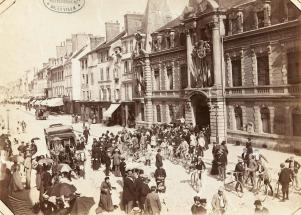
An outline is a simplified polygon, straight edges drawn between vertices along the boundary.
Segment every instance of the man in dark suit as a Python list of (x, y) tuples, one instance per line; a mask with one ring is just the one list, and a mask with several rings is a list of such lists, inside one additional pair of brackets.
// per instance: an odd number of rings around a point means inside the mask
[(161, 155), (161, 149), (158, 149), (156, 157), (156, 163), (155, 164), (157, 168), (164, 166), (163, 165), (163, 157)]
[(286, 168), (284, 163), (281, 163), (280, 165), (281, 169), (278, 180), (282, 187), (283, 199), (284, 202), (285, 200), (285, 199), (289, 200), (289, 184), (291, 181), (293, 174), (291, 169), (287, 168)]
[(137, 199), (136, 194), (136, 190), (134, 180), (132, 177), (132, 171), (130, 170), (128, 171), (127, 172), (127, 176), (124, 180), (123, 191), (123, 201), (125, 209), (125, 211), (128, 215), (130, 213), (133, 207), (134, 203), (135, 200)]

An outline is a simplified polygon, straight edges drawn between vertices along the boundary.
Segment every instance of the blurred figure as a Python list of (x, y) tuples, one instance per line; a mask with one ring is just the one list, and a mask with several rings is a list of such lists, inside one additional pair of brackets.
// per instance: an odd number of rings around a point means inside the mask
[(156, 192), (156, 186), (151, 186), (151, 192), (146, 196), (145, 205), (145, 214), (150, 215), (159, 215), (161, 211), (161, 202), (159, 196)]
[(206, 203), (207, 203), (206, 199), (202, 199), (198, 196), (195, 196), (194, 199), (194, 203), (191, 208), (191, 211), (192, 215), (205, 215), (207, 214)]
[(254, 203), (255, 207), (255, 215), (267, 215), (269, 214), (269, 210), (267, 208), (263, 207), (263, 206), (260, 200), (256, 200)]
[(224, 191), (223, 187), (221, 187), (218, 189), (218, 193), (214, 195), (211, 203), (212, 205), (212, 209), (214, 214), (216, 215), (220, 215), (225, 214), (226, 210), (227, 210), (228, 204), (226, 197), (224, 193)]

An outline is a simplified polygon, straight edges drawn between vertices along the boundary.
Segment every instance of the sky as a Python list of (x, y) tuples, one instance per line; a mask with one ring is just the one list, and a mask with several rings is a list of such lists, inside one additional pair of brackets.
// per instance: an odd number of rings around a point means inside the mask
[[(104, 23), (107, 21), (114, 21), (118, 20), (123, 27), (123, 15), (130, 12), (143, 13), (147, 4), (147, 0), (85, 0), (85, 4), (83, 8), (75, 13), (69, 14), (57, 13), (50, 10), (45, 7), (42, 0), (16, 0), (15, 4), (3, 13), (2, 12), (15, 0), (6, 0), (2, 3), (3, 0), (0, 0), (0, 44), (1, 49), (0, 54), (0, 85), (4, 85), (21, 77), (25, 71), (35, 68), (41, 68), (43, 62), (47, 62), (49, 57), (55, 57), (56, 53), (55, 47), (67, 38), (71, 38), (71, 34), (80, 33), (89, 33), (96, 35), (105, 36)], [(174, 18), (181, 14), (188, 0), (168, 0), (169, 6), (172, 14)]]

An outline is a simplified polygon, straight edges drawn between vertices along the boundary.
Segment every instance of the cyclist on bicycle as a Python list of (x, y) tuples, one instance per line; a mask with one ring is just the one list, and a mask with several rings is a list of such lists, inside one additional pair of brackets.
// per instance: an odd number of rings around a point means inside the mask
[(258, 149), (255, 149), (253, 153), (254, 158), (257, 163), (262, 163), (263, 160), (268, 163), (268, 160), (265, 158), (267, 157), (265, 157), (260, 153)]
[(202, 172), (206, 169), (205, 163), (203, 161), (201, 156), (199, 156), (193, 160), (192, 163), (193, 164), (195, 169), (196, 169), (197, 172), (198, 170), (199, 179), (201, 179)]
[(238, 188), (239, 186), (241, 191), (243, 194), (243, 185), (242, 187), (243, 182), (243, 178), (245, 170), (244, 165), (243, 159), (239, 158), (238, 161), (238, 162), (235, 167), (234, 174), (235, 178), (237, 182), (235, 188), (236, 192), (238, 192)]
[(183, 137), (181, 141), (181, 142), (177, 149), (177, 154), (180, 155), (180, 158), (185, 158), (186, 155), (188, 155), (189, 149), (189, 145), (185, 139)]
[(269, 172), (267, 167), (265, 166), (260, 162), (258, 164), (258, 175), (259, 179), (261, 179), (264, 183), (266, 185), (270, 188), (271, 192), (271, 196), (273, 196), (273, 189), (271, 185), (271, 176)]

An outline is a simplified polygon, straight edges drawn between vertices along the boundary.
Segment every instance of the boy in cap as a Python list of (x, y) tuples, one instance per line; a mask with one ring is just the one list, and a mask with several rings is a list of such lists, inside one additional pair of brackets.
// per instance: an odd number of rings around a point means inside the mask
[(279, 174), (279, 178), (278, 180), (282, 187), (283, 199), (284, 202), (286, 198), (287, 199), (289, 199), (289, 184), (291, 181), (292, 176), (293, 174), (291, 170), (292, 169), (286, 168), (284, 163), (281, 163), (280, 166), (281, 170)]
[(263, 206), (260, 200), (256, 200), (254, 203), (255, 207), (255, 215), (268, 215), (269, 213), (268, 209), (264, 207)]
[(243, 177), (245, 169), (244, 166), (243, 159), (239, 158), (238, 157), (238, 162), (235, 167), (234, 174), (235, 178), (237, 182), (235, 188), (236, 192), (238, 192), (238, 188), (239, 186), (241, 191), (243, 194), (243, 186), (242, 188), (243, 181)]
[(207, 212), (206, 205), (207, 201), (206, 199), (202, 199), (198, 196), (195, 196), (194, 199), (194, 203), (191, 208), (191, 211), (192, 215), (203, 215), (207, 214)]

